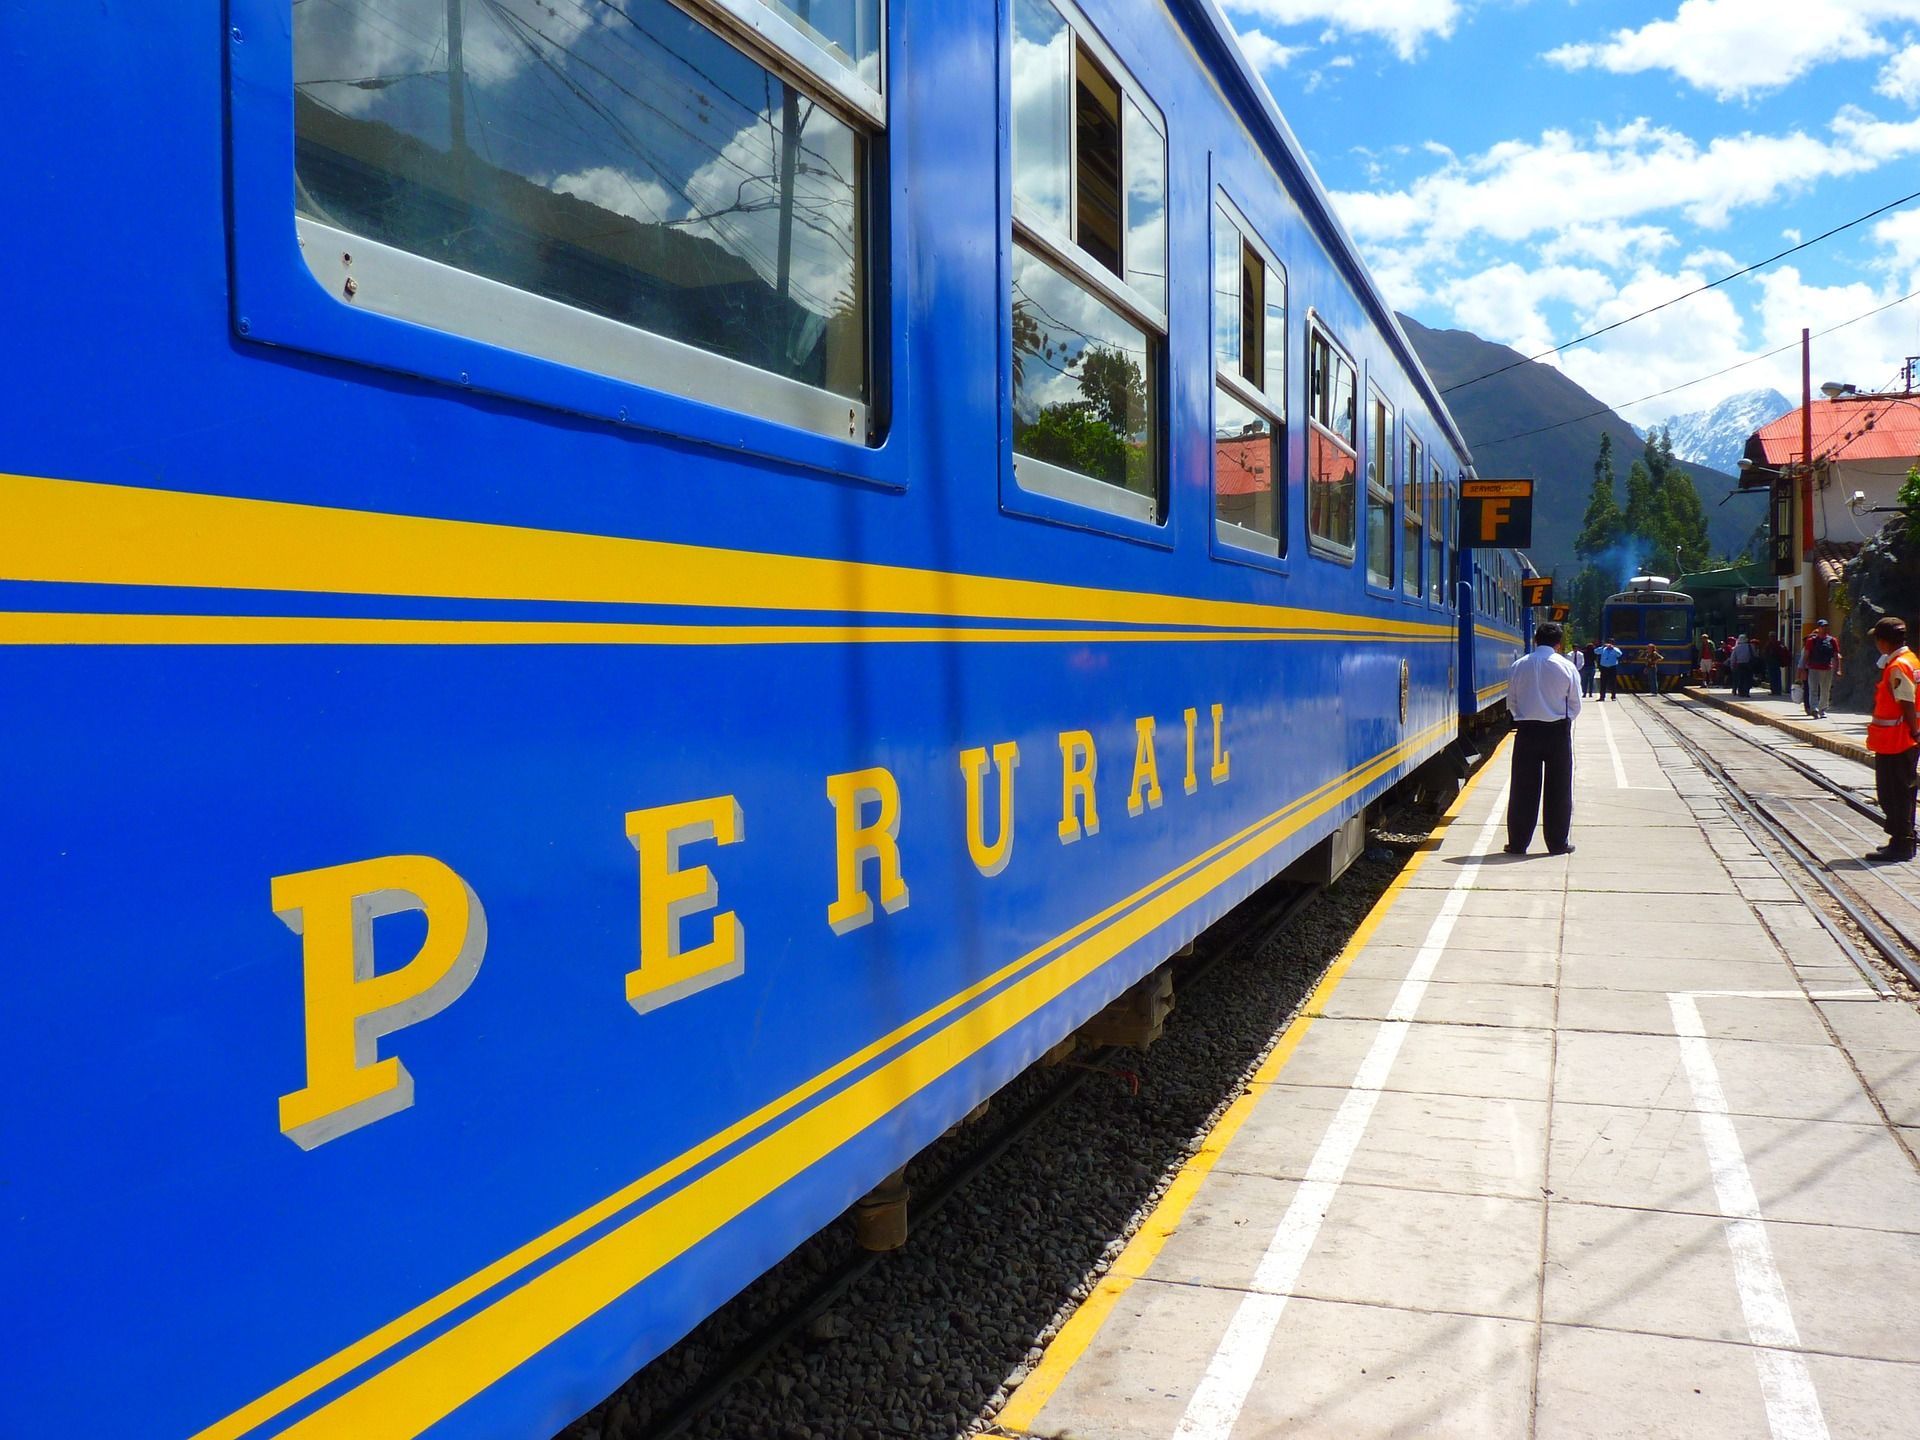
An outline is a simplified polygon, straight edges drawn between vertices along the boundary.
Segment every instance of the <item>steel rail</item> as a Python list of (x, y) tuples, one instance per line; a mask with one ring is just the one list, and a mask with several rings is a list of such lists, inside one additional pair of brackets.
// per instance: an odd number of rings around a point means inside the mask
[[(1916, 963), (1916, 955), (1891, 937), (1876, 923), (1877, 907), (1870, 916), (1827, 871), (1823, 863), (1800, 843), (1702, 746), (1649, 702), (1647, 711), (1754, 822), (1809, 875), (1887, 961), (1909, 981), (1920, 987), (1920, 963)], [(1873, 967), (1837, 923), (1806, 892), (1767, 849), (1741, 815), (1732, 810), (1727, 812), (1759, 854), (1765, 857), (1799, 902), (1805, 906), (1877, 993), (1884, 996), (1893, 993), (1885, 978)]]
[(1688, 714), (1702, 719), (1786, 765), (1797, 773), (1839, 798), (1851, 808), (1884, 829), (1884, 818), (1880, 810), (1864, 801), (1847, 788), (1799, 758), (1760, 740), (1748, 730), (1720, 718), (1720, 712), (1713, 707), (1669, 696), (1667, 703), (1677, 705)]

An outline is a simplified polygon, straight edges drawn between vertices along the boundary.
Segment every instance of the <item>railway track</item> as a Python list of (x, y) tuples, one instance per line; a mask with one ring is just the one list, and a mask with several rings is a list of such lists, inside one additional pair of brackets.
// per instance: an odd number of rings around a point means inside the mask
[[(1869, 861), (1865, 852), (1885, 839), (1880, 813), (1855, 782), (1856, 763), (1814, 752), (1821, 763), (1813, 763), (1759, 734), (1695, 701), (1670, 696), (1641, 699), (1654, 719), (1725, 790), (1734, 803), (1733, 815), (1761, 852), (1773, 859), (1782, 879), (1810, 909), (1874, 988), (1887, 991), (1887, 979), (1854, 942), (1856, 936), (1909, 983), (1920, 988), (1920, 866)], [(1826, 905), (1815, 903), (1796, 871), (1824, 898)], [(1717, 742), (1721, 736), (1740, 742), (1731, 750)], [(1779, 862), (1783, 853), (1792, 868)]]

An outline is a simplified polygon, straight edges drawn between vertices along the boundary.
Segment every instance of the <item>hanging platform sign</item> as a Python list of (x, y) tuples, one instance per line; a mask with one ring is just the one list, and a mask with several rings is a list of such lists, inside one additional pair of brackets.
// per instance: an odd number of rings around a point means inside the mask
[(1460, 533), (1463, 545), (1469, 548), (1527, 548), (1531, 543), (1534, 483), (1531, 478), (1516, 479), (1471, 479), (1463, 481), (1461, 487)]
[(1521, 582), (1524, 602), (1527, 606), (1536, 608), (1548, 606), (1552, 603), (1553, 581), (1549, 577), (1524, 577)]

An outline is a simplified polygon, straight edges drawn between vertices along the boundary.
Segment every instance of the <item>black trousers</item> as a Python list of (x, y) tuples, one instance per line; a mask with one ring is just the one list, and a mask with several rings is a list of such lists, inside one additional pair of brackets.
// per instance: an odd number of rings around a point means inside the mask
[(1893, 844), (1911, 846), (1915, 843), (1916, 774), (1920, 767), (1920, 747), (1912, 747), (1898, 754), (1875, 754), (1876, 793)]
[(1604, 700), (1611, 696), (1617, 699), (1616, 667), (1601, 667), (1599, 671), (1598, 684), (1599, 699)]
[(1570, 720), (1516, 723), (1508, 814), (1508, 846), (1521, 851), (1529, 845), (1544, 802), (1544, 835), (1549, 851), (1564, 850), (1568, 843), (1572, 814), (1573, 759)]

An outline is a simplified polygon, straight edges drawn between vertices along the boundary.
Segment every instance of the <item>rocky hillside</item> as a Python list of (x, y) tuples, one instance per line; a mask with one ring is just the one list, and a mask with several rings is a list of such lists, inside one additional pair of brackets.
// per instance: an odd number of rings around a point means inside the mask
[[(1579, 533), (1601, 433), (1611, 433), (1616, 457), (1616, 481), (1622, 501), (1627, 470), (1644, 445), (1636, 429), (1556, 368), (1531, 361), (1444, 397), (1474, 454), (1478, 473), (1484, 477), (1534, 477), (1537, 481), (1532, 559), (1542, 572), (1570, 575), (1576, 567), (1572, 544)], [(1400, 320), (1427, 369), (1442, 389), (1519, 360), (1518, 352), (1463, 330), (1433, 330), (1402, 314)], [(1737, 483), (1727, 472), (1697, 464), (1688, 466), (1708, 514), (1713, 549), (1737, 554), (1764, 518), (1763, 495), (1732, 495)], [(1532, 436), (1519, 433), (1557, 425)]]

